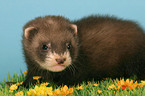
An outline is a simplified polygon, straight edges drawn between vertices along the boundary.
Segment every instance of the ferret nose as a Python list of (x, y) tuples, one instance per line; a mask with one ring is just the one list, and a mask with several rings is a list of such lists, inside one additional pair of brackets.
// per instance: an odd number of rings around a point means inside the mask
[(58, 64), (63, 64), (64, 62), (65, 60), (66, 62), (66, 58), (60, 58), (56, 59), (56, 60)]

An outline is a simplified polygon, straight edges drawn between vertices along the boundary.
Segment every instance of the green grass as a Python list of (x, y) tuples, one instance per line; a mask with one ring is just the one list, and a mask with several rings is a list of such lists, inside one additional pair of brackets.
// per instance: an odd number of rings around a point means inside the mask
[[(73, 88), (73, 95), (78, 96), (145, 96), (145, 89), (144, 87), (138, 88), (129, 89), (121, 90), (122, 89), (116, 90), (109, 90), (108, 87), (113, 84), (115, 84), (116, 81), (117, 83), (117, 79), (111, 80), (113, 79), (106, 79), (99, 82), (95, 82), (93, 81), (91, 82), (87, 82), (82, 84), (75, 87), (74, 86), (70, 88)], [(24, 95), (25, 96), (27, 96), (27, 91), (30, 89), (26, 89), (22, 87), (21, 87), (17, 90), (12, 93), (9, 92), (9, 90), (10, 86), (6, 85), (5, 82), (9, 82), (10, 81), (15, 82), (19, 82), (24, 81), (25, 77), (25, 76), (21, 71), (21, 74), (20, 75), (16, 74), (12, 74), (14, 75), (12, 76), (8, 74), (7, 79), (1, 82), (0, 85), (0, 96), (13, 96), (18, 92), (23, 91)], [(76, 88), (79, 86), (83, 85), (83, 89), (79, 90)], [(103, 93), (98, 93), (98, 90), (101, 90), (102, 92)], [(93, 86), (93, 84), (98, 84), (98, 86)], [(32, 88), (34, 88), (34, 86), (29, 87)], [(39, 83), (38, 85), (40, 85)], [(61, 88), (60, 86), (59, 88)]]

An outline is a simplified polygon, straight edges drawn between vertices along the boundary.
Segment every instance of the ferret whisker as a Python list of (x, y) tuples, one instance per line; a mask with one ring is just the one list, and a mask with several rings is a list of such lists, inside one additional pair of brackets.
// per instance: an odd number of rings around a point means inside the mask
[(75, 76), (75, 74), (76, 70), (74, 65), (72, 65), (74, 64), (70, 65), (69, 69), (70, 68), (73, 75)]

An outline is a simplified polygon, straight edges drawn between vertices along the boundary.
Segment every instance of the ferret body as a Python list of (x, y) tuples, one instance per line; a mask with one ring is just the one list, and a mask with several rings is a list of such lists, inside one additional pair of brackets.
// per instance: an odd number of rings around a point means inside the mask
[(28, 73), (25, 80), (23, 85), (26, 87), (30, 84), (34, 84), (33, 76), (41, 76), (41, 82), (53, 82), (59, 85), (63, 84), (70, 85), (74, 85), (82, 82), (83, 81), (92, 80), (92, 79), (96, 80), (100, 80), (107, 77), (115, 78), (120, 77), (128, 77), (133, 75), (137, 75), (139, 79), (145, 79), (145, 36), (143, 30), (135, 23), (131, 21), (123, 20), (118, 19), (113, 17), (109, 17), (91, 16), (72, 22), (65, 18), (60, 16), (48, 16), (44, 17), (40, 17), (33, 20), (29, 22), (24, 26), (23, 45), (24, 53), (27, 65)]

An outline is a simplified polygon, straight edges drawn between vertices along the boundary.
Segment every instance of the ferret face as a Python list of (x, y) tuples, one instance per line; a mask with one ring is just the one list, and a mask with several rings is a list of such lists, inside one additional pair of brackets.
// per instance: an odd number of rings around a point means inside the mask
[[(77, 39), (76, 37), (77, 33), (77, 29), (76, 25), (70, 24), (64, 20), (58, 22), (57, 19), (55, 22), (55, 17), (53, 21), (52, 18), (48, 20), (48, 18), (44, 20), (44, 17), (42, 22), (41, 18), (40, 20), (37, 19), (35, 20), (31, 22), (29, 23), (31, 24), (26, 25), (26, 28), (24, 28), (24, 48), (29, 56), (34, 61), (43, 69), (54, 72), (60, 72), (64, 70), (72, 64), (77, 56), (78, 50)], [(34, 22), (34, 21), (35, 21), (35, 25)], [(27, 27), (28, 26), (30, 27)]]

